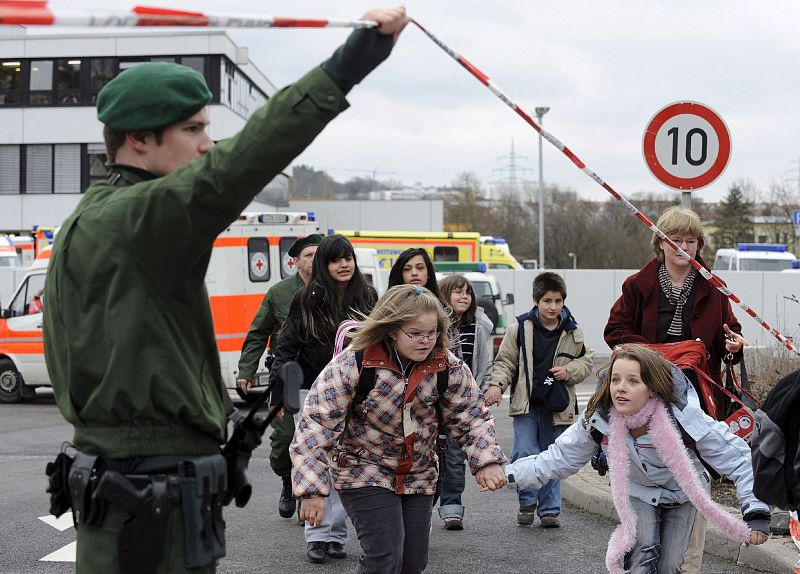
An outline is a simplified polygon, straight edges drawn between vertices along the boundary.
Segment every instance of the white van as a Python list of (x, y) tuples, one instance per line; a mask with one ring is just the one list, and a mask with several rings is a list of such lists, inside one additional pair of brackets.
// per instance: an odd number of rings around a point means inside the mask
[(787, 246), (782, 244), (739, 243), (736, 249), (728, 248), (718, 249), (715, 256), (713, 271), (779, 271), (796, 268), (798, 264), (797, 256), (787, 250)]

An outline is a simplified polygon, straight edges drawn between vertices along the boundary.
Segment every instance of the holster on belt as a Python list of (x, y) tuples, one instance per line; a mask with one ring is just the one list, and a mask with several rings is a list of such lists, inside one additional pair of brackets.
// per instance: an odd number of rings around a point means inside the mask
[(69, 469), (68, 483), (75, 527), (97, 527), (102, 523), (107, 505), (105, 500), (96, 498), (95, 493), (98, 483), (105, 470), (105, 463), (101, 457), (91, 455), (78, 451)]
[(212, 455), (185, 461), (178, 466), (183, 504), (185, 545), (184, 550), (185, 567), (196, 568), (206, 566), (225, 556), (225, 523), (221, 514), (227, 491), (227, 473), (225, 457), (219, 455)]
[(149, 475), (124, 475), (115, 471), (105, 471), (95, 491), (95, 498), (105, 500), (124, 511), (127, 515), (120, 531), (117, 550), (120, 569), (124, 574), (151, 574), (155, 571), (160, 560), (167, 530), (168, 520), (172, 503), (180, 500), (178, 475), (153, 474)]

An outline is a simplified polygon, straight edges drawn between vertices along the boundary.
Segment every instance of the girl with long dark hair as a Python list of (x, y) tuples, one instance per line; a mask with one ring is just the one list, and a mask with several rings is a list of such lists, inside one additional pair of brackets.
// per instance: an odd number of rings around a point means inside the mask
[(398, 285), (409, 284), (427, 288), (434, 296), (439, 297), (439, 291), (435, 274), (434, 266), (426, 250), (422, 248), (410, 248), (401, 253), (393, 265), (390, 272), (388, 286), (390, 288)]
[[(300, 364), (304, 377), (301, 393), (302, 401), (315, 379), (332, 358), (336, 331), (341, 322), (348, 319), (362, 319), (370, 312), (377, 299), (376, 291), (369, 286), (358, 268), (352, 244), (342, 235), (332, 235), (324, 238), (317, 249), (309, 282), (297, 292), (292, 302), (287, 319), (279, 334), (272, 371), (273, 394), (271, 400), (274, 406), (282, 401), (282, 385), (276, 374), (283, 363), (294, 360)], [(305, 524), (305, 535), (308, 546), (307, 554), (311, 562), (322, 563), (329, 558), (346, 558), (344, 547), (347, 537), (346, 514), (336, 494), (326, 499), (325, 520), (318, 525)]]

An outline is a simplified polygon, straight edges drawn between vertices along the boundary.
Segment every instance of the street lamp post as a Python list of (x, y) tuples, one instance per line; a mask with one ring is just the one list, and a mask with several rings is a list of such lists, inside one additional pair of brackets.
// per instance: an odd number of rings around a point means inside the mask
[[(538, 152), (539, 166), (539, 253), (539, 268), (545, 270), (544, 213), (544, 184), (543, 171), (542, 136), (540, 131), (539, 136), (539, 148)], [(535, 108), (535, 113), (537, 117), (538, 124), (542, 126), (543, 115), (547, 113), (551, 108), (543, 106)]]
[(569, 251), (568, 256), (572, 258), (573, 264), (573, 269), (577, 269), (577, 264), (576, 262), (577, 258), (575, 253), (574, 252), (570, 252)]

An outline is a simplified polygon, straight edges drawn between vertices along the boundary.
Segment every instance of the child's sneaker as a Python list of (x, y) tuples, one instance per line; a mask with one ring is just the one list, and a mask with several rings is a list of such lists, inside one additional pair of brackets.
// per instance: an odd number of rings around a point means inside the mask
[(525, 506), (520, 506), (517, 517), (517, 521), (518, 525), (523, 526), (529, 526), (533, 524), (536, 514), (537, 505), (533, 505)]
[(462, 518), (458, 517), (449, 517), (445, 519), (445, 530), (463, 530), (463, 522)]
[(560, 526), (559, 519), (559, 515), (545, 515), (540, 518), (541, 527), (546, 528), (559, 528)]

